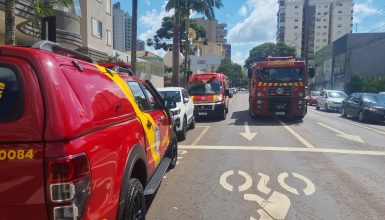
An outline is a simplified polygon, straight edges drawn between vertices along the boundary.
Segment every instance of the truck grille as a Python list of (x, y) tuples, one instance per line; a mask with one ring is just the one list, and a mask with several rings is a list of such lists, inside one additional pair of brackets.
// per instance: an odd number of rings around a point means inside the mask
[(289, 99), (270, 99), (269, 102), (269, 110), (272, 112), (284, 112), (288, 113), (290, 109), (291, 104), (291, 100)]
[(268, 95), (271, 96), (291, 96), (293, 92), (293, 87), (289, 86), (291, 87), (268, 87)]

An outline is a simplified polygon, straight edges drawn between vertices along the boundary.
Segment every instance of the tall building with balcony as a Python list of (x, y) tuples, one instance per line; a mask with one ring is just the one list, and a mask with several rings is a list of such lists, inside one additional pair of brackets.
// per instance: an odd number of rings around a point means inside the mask
[(305, 32), (305, 19), (307, 19), (308, 25), (308, 35), (309, 55), (313, 54), (325, 46), (333, 42), (344, 35), (352, 32), (352, 23), (353, 5), (352, 0), (308, 0), (308, 7), (305, 9), (305, 0), (278, 0), (279, 10), (277, 14), (277, 42), (286, 44), (295, 47), (298, 56), (304, 56)]
[[(53, 11), (56, 18), (56, 42), (64, 46), (78, 51), (84, 53), (97, 60), (106, 60), (112, 53), (112, 46), (113, 42), (112, 35), (112, 7), (111, 0), (72, 0), (67, 8), (58, 4)], [(30, 46), (41, 39), (40, 28), (32, 25), (32, 22), (35, 17), (34, 7), (30, 1), (26, 0), (17, 0), (15, 5), (16, 29), (16, 44), (21, 45)], [(5, 29), (3, 24), (5, 23), (5, 0), (0, 0), (0, 29), (0, 44), (5, 44), (4, 39)]]
[(114, 45), (114, 49), (123, 52), (132, 50), (131, 49), (131, 36), (132, 18), (129, 14), (129, 13), (122, 10), (121, 7), (120, 2), (116, 2), (118, 3), (113, 4), (113, 31)]

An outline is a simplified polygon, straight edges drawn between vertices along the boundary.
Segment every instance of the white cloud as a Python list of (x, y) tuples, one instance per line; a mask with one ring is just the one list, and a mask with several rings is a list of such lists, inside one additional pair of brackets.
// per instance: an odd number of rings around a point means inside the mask
[(144, 0), (144, 3), (148, 6), (152, 5), (151, 4), (151, 0)]
[[(165, 7), (167, 2), (165, 2), (162, 6), (160, 10), (158, 10), (154, 9), (146, 12), (145, 15), (140, 16), (138, 25), (143, 25), (141, 26), (145, 27), (146, 31), (138, 36), (138, 39), (145, 40), (145, 41), (150, 38), (151, 38), (155, 35), (157, 30), (161, 27), (162, 21), (164, 17), (173, 15), (173, 10), (166, 12)], [(155, 50), (151, 47), (152, 48), (145, 48), (152, 52), (160, 56), (164, 56), (164, 51), (162, 50)]]
[(276, 14), (278, 10), (278, 5), (276, 1), (256, 0), (247, 0), (247, 6), (251, 11), (248, 17), (238, 23), (232, 28), (229, 30), (228, 39), (232, 45), (252, 43), (257, 47), (257, 43), (264, 42), (270, 42), (275, 41), (276, 26)]
[(354, 23), (359, 23), (363, 22), (363, 18), (366, 17), (375, 15), (383, 11), (378, 9), (374, 7), (369, 4), (355, 4), (354, 7)]
[(247, 16), (248, 11), (247, 10), (246, 6), (244, 5), (242, 5), (238, 12), (238, 16), (239, 15), (244, 17)]
[(239, 51), (238, 51), (232, 54), (232, 61), (243, 66), (246, 59), (247, 59), (248, 55), (247, 53), (243, 53)]

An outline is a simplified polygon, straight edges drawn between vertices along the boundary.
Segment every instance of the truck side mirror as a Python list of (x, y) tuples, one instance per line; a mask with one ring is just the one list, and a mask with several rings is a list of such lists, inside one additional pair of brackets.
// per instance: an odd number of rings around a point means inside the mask
[(308, 74), (309, 78), (314, 78), (315, 74), (315, 69), (313, 67), (309, 67)]

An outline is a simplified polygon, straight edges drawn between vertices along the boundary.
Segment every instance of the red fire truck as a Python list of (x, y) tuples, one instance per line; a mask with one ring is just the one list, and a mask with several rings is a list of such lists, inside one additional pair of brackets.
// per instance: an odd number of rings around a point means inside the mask
[[(305, 62), (296, 60), (294, 56), (289, 57), (267, 57), (266, 61), (256, 62), (249, 70), (249, 110), (250, 114), (253, 118), (259, 116), (270, 116), (274, 115), (292, 117), (293, 119), (300, 120), (307, 114), (307, 107), (305, 98), (306, 94), (305, 86), (308, 78), (305, 66)], [(315, 74), (312, 68), (308, 70), (311, 77)]]

